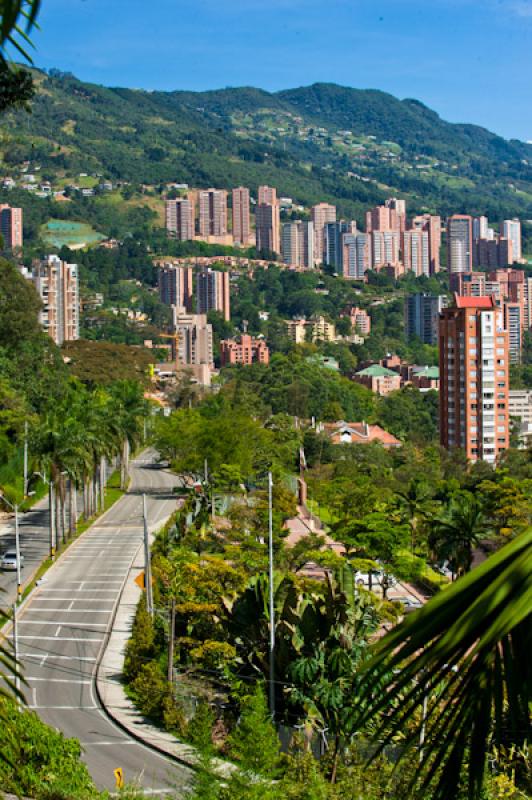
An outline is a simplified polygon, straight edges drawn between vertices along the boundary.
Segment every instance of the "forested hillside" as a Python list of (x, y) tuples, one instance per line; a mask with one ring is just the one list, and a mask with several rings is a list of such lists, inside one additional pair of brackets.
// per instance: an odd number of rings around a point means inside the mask
[(154, 186), (171, 181), (197, 186), (250, 186), (253, 191), (260, 182), (276, 185), (281, 193), (304, 205), (327, 199), (335, 200), (341, 212), (362, 218), (363, 210), (394, 192), (407, 197), (411, 211), (429, 209), (445, 214), (452, 211), (489, 214), (493, 219), (515, 215), (532, 218), (532, 147), (519, 141), (507, 141), (477, 126), (449, 124), (416, 100), (400, 100), (383, 92), (355, 90), (325, 83), (272, 94), (251, 87), (205, 92), (155, 92), (95, 86), (54, 70), (50, 75), (36, 70), (37, 93), (30, 114), (20, 110), (4, 117), (1, 131), (3, 174), (15, 176), (31, 154), (30, 167), (40, 166), (41, 177), (66, 183), (81, 173)]

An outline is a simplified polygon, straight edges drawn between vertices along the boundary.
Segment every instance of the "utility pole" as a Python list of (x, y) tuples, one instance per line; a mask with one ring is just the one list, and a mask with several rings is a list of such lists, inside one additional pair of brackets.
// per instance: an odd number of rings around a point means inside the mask
[(17, 579), (17, 604), (21, 599), (22, 588), (21, 590), (21, 561), (20, 546), (19, 525), (19, 521), (18, 506), (16, 503), (14, 506), (15, 518), (15, 539), (16, 557)]
[(153, 592), (151, 576), (151, 563), (149, 541), (149, 536), (147, 520), (146, 501), (146, 495), (143, 493), (143, 511), (144, 533), (145, 566), (146, 603), (147, 611), (152, 617), (154, 613), (153, 602)]
[(50, 540), (49, 544), (50, 548), (50, 557), (53, 562), (55, 558), (55, 546), (57, 542), (56, 540), (54, 544), (55, 515), (55, 494), (52, 480), (48, 482), (49, 488), (49, 534)]
[(24, 477), (23, 488), (24, 498), (28, 497), (28, 423), (26, 420), (24, 430), (24, 468)]
[(173, 681), (173, 665), (174, 655), (175, 633), (175, 609), (176, 603), (175, 598), (172, 597), (170, 614), (169, 637), (168, 662), (168, 670), (167, 675), (168, 683), (171, 685)]
[(275, 644), (275, 628), (274, 605), (274, 580), (273, 557), (273, 499), (272, 494), (273, 484), (271, 471), (268, 474), (268, 499), (269, 521), (269, 534), (268, 538), (269, 552), (269, 601), (270, 623), (269, 664), (269, 691), (270, 711), (272, 720), (275, 721), (275, 681), (274, 666)]
[[(13, 624), (12, 628), (13, 646), (13, 653), (15, 661), (15, 688), (18, 694), (20, 691), (20, 678), (18, 662), (18, 643), (17, 620), (17, 605), (15, 602), (12, 607), (12, 612)], [(20, 709), (20, 698), (17, 697), (17, 702)]]

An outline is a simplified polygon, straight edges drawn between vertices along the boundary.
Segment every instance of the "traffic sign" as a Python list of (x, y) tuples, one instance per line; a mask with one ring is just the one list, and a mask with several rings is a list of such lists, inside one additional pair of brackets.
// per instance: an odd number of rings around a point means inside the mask
[(116, 768), (114, 771), (115, 780), (117, 789), (122, 789), (124, 786), (124, 773), (122, 768)]
[(140, 589), (144, 590), (146, 589), (145, 576), (145, 572), (143, 571), (139, 573), (139, 574), (134, 580), (137, 585), (138, 585)]

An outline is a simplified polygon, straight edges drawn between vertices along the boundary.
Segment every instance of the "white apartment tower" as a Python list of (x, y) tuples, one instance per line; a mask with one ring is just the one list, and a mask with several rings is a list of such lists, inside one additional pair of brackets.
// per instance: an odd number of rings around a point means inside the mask
[(57, 345), (61, 346), (64, 342), (79, 339), (79, 301), (78, 266), (60, 260), (57, 255), (49, 255), (41, 262), (35, 265), (33, 271), (33, 282), (41, 298), (43, 305), (40, 315), (40, 321), (46, 331)]

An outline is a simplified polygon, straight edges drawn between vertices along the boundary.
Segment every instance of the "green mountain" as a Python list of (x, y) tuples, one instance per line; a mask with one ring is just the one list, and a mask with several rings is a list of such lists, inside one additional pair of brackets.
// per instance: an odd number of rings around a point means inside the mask
[(17, 178), (24, 162), (30, 161), (28, 172), (40, 166), (40, 175), (59, 186), (76, 181), (81, 173), (154, 186), (171, 181), (197, 186), (229, 187), (243, 184), (255, 189), (260, 182), (277, 185), (279, 192), (306, 206), (322, 199), (335, 200), (342, 213), (356, 215), (361, 221), (363, 210), (393, 193), (405, 197), (412, 211), (488, 213), (494, 220), (507, 216), (532, 217), (532, 146), (519, 141), (508, 141), (478, 126), (450, 124), (416, 100), (401, 100), (380, 91), (351, 89), (327, 83), (274, 93), (247, 87), (204, 92), (156, 92), (96, 86), (53, 70), (48, 74), (35, 70), (37, 90), (30, 114), (19, 111), (2, 118), (2, 173)]

